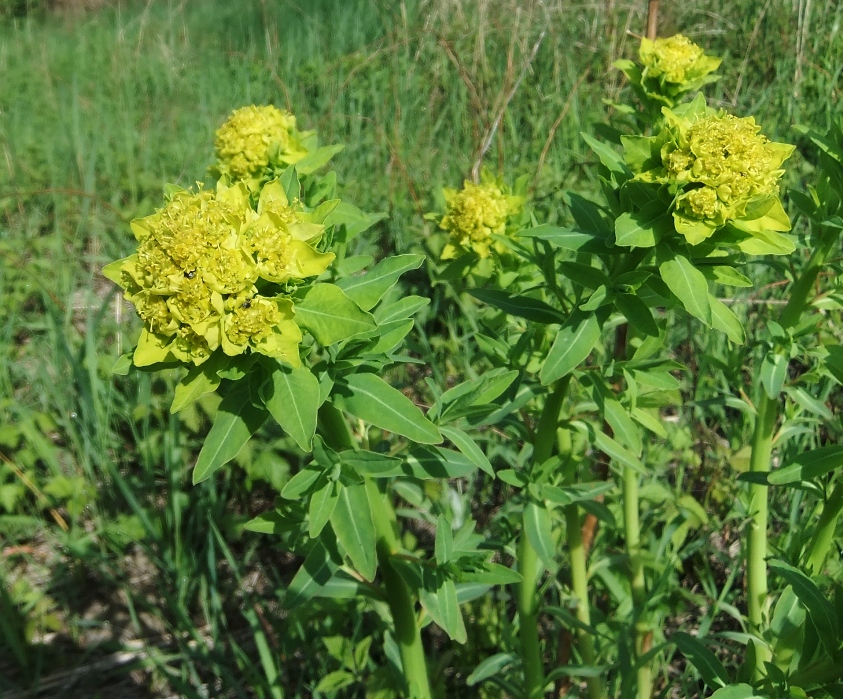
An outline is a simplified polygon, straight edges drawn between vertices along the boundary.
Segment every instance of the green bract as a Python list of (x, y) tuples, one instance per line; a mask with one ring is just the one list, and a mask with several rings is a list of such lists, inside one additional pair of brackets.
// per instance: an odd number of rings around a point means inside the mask
[(450, 233), (450, 241), (444, 248), (440, 257), (444, 260), (456, 259), (469, 252), (475, 252), (482, 259), (488, 258), (493, 250), (499, 254), (505, 253), (506, 247), (494, 238), (495, 235), (504, 235), (507, 231), (507, 224), (511, 218), (521, 212), (524, 202), (523, 197), (510, 194), (508, 188), (501, 182), (489, 180), (478, 185), (466, 180), (461, 190), (443, 189), (447, 210), (440, 222), (440, 228)]
[(134, 304), (145, 324), (132, 361), (139, 367), (172, 360), (200, 365), (218, 348), (231, 357), (252, 350), (297, 367), (300, 363), (298, 346), (303, 336), (294, 320), (293, 304), (285, 284), (321, 274), (334, 259), (333, 253), (322, 253), (313, 248), (325, 228), (315, 214), (306, 213), (297, 201), (289, 202), (280, 184), (273, 180), (262, 189), (256, 212), (250, 205), (248, 189), (242, 183), (230, 188), (220, 183), (215, 190), (173, 190), (166, 205), (153, 215), (131, 222), (138, 243), (137, 253), (107, 266), (103, 273), (125, 289), (125, 297)]
[(794, 146), (770, 141), (759, 132), (760, 128), (752, 117), (741, 118), (707, 108), (700, 94), (693, 102), (673, 110), (663, 108), (664, 127), (653, 137), (622, 137), (625, 161), (635, 175), (632, 181), (662, 185), (673, 200), (672, 213), (675, 228), (690, 245), (697, 245), (722, 229), (725, 235), (716, 242), (735, 244), (746, 252), (756, 254), (778, 254), (792, 252), (793, 244), (777, 232), (790, 230), (791, 224), (778, 196), (782, 162), (792, 153)]
[(719, 79), (712, 74), (720, 65), (721, 59), (705, 54), (702, 48), (683, 35), (678, 34), (668, 38), (653, 40), (642, 38), (639, 53), (641, 67), (628, 60), (617, 61), (614, 65), (624, 73), (633, 85), (647, 97), (669, 107), (674, 106), (684, 95), (698, 90), (704, 85)]

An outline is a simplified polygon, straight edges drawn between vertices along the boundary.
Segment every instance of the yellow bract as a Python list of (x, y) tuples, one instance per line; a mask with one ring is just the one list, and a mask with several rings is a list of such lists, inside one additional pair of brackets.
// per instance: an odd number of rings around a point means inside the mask
[(292, 114), (272, 106), (257, 106), (253, 105), (234, 110), (228, 119), (216, 133), (215, 148), (220, 172), (227, 175), (233, 180), (248, 180), (261, 177), (274, 155), (280, 163), (294, 164), (308, 153), (300, 144), (296, 130), (296, 119)]
[(311, 221), (298, 202), (289, 202), (280, 184), (276, 180), (263, 187), (257, 212), (250, 207), (248, 191), (243, 183), (231, 188), (219, 184), (217, 190), (175, 191), (164, 208), (150, 216), (132, 222), (132, 228), (139, 242), (136, 254), (107, 266), (103, 273), (126, 289), (125, 297), (135, 304), (145, 325), (133, 359), (138, 366), (173, 360), (201, 364), (218, 348), (231, 357), (250, 350), (276, 357), (294, 366), (299, 364), (298, 345), (303, 337), (294, 320), (293, 304), (280, 288), (274, 296), (260, 295), (257, 284), (293, 282), (323, 273), (335, 256), (331, 253), (320, 253), (312, 247), (324, 231), (324, 226)]
[(443, 260), (454, 259), (472, 250), (482, 258), (488, 258), (492, 249), (500, 253), (505, 248), (491, 236), (504, 234), (509, 217), (521, 211), (524, 198), (505, 194), (499, 185), (493, 183), (475, 184), (466, 180), (462, 190), (445, 189), (444, 193), (447, 205), (447, 212), (440, 222), (440, 228), (450, 232), (450, 241), (444, 248), (441, 256)]

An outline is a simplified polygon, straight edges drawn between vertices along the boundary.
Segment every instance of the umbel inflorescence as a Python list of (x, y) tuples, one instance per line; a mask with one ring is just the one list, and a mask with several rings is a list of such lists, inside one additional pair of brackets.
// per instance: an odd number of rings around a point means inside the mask
[(132, 229), (138, 241), (137, 253), (105, 267), (104, 274), (121, 286), (143, 320), (143, 330), (133, 357), (139, 367), (172, 360), (201, 364), (219, 347), (229, 357), (252, 351), (277, 358), (293, 366), (300, 364), (298, 346), (302, 338), (289, 293), (297, 281), (323, 273), (334, 258), (333, 253), (319, 252), (315, 247), (325, 228), (296, 201), (289, 201), (281, 185), (274, 180), (262, 188), (256, 212), (250, 205), (248, 189), (242, 183), (230, 188), (220, 183), (216, 190), (173, 190), (166, 205), (152, 215), (132, 222)]
[(709, 110), (700, 96), (690, 104), (674, 110), (663, 109), (665, 124), (661, 132), (653, 137), (627, 137), (623, 139), (627, 162), (636, 174), (635, 180), (667, 185), (675, 200), (673, 217), (676, 230), (692, 245), (699, 244), (727, 225), (752, 236), (762, 235), (766, 232), (790, 230), (790, 222), (779, 199), (779, 181), (783, 173), (782, 164), (795, 148), (791, 145), (773, 142), (760, 133), (760, 127), (752, 117), (740, 118), (727, 113)]
[(476, 184), (465, 180), (462, 190), (445, 189), (444, 193), (447, 209), (439, 224), (441, 229), (450, 232), (450, 238), (440, 255), (443, 260), (454, 259), (472, 251), (482, 258), (488, 258), (493, 250), (499, 253), (504, 252), (505, 248), (494, 236), (505, 235), (508, 221), (522, 210), (524, 201), (522, 197), (507, 193), (501, 184), (494, 182)]
[(270, 105), (266, 106), (251, 105), (234, 110), (226, 122), (216, 131), (215, 148), (217, 159), (217, 172), (231, 182), (244, 181), (253, 186), (257, 184), (270, 165), (291, 165), (302, 159), (308, 152), (302, 141), (313, 132), (299, 133), (296, 128), (296, 119), (293, 114)]
[(642, 97), (657, 104), (671, 107), (677, 104), (683, 96), (698, 90), (706, 84), (718, 80), (714, 73), (721, 64), (722, 59), (706, 54), (702, 48), (683, 35), (678, 34), (668, 38), (652, 40), (643, 37), (639, 50), (640, 66), (628, 60), (617, 60), (614, 65), (624, 73)]

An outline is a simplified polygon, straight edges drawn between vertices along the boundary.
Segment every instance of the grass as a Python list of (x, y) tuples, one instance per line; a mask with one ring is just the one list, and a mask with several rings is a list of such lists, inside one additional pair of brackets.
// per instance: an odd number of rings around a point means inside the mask
[[(389, 2), (383, 1), (117, 2), (94, 12), (53, 12), (0, 20), (0, 457), (0, 589), (13, 589), (13, 598), (0, 599), (0, 643), (13, 651), (0, 662), (0, 690), (15, 698), (27, 688), (53, 697), (62, 685), (99, 696), (280, 696), (279, 669), (288, 696), (334, 696), (313, 687), (340, 662), (324, 652), (322, 638), (345, 634), (362, 641), (372, 633), (373, 620), (327, 600), (299, 613), (281, 613), (278, 598), (292, 562), (237, 526), (270, 504), (266, 481), (282, 481), (301, 456), (282, 435), (270, 433), (239, 460), (255, 487), (246, 488), (239, 472), (193, 489), (188, 473), (215, 405), (177, 417), (166, 414), (174, 377), (112, 377), (109, 367), (132, 340), (139, 324), (98, 272), (103, 263), (126, 254), (132, 245), (127, 222), (156, 208), (164, 182), (192, 185), (211, 163), (213, 132), (232, 109), (247, 103), (275, 103), (292, 109), (304, 128), (317, 128), (324, 141), (347, 144), (336, 162), (348, 198), (365, 209), (390, 213), (361, 246), (380, 255), (417, 248), (427, 225), (421, 215), (437, 208), (437, 191), (468, 176), (488, 141), (485, 163), (492, 171), (533, 176), (536, 196), (549, 220), (567, 220), (561, 192), (571, 186), (596, 188), (589, 152), (579, 135), (603, 120), (625, 93), (612, 60), (631, 55), (644, 25), (646, 3), (519, 3), (512, 0)], [(698, 1), (664, 4), (661, 34), (681, 30), (724, 59), (723, 79), (710, 92), (715, 102), (739, 114), (753, 113), (771, 138), (801, 143), (789, 126), (798, 122), (823, 128), (842, 108), (843, 7), (831, 0), (812, 3)], [(746, 438), (746, 426), (728, 401), (690, 408), (689, 421), (674, 434), (684, 454), (673, 491), (723, 471)], [(471, 367), (469, 335), (452, 300), (436, 295), (437, 309), (417, 340), (419, 350), (444, 355), (456, 375)], [(706, 598), (729, 600), (728, 539), (702, 572), (692, 571), (693, 546), (671, 592), (700, 607)], [(740, 374), (740, 355), (724, 366), (698, 367), (725, 394)], [(447, 687), (458, 686), (480, 658), (463, 651)], [(726, 347), (702, 351), (714, 338), (688, 341), (690, 356), (726, 356)], [(776, 502), (781, 521), (798, 520), (799, 502)], [(698, 498), (729, 512), (714, 485)], [(475, 618), (495, 616), (495, 606), (476, 601)], [(619, 544), (602, 530), (595, 545), (611, 551)], [(809, 175), (810, 162), (799, 158), (793, 180)], [(366, 662), (360, 675), (376, 685), (375, 665)], [(610, 571), (597, 571), (607, 590), (614, 584)], [(438, 315), (449, 340), (434, 337)], [(648, 503), (665, 498), (653, 482)], [(476, 645), (494, 648), (501, 638), (486, 638)], [(714, 624), (713, 609), (695, 623)], [(503, 516), (489, 526), (509, 527)]]

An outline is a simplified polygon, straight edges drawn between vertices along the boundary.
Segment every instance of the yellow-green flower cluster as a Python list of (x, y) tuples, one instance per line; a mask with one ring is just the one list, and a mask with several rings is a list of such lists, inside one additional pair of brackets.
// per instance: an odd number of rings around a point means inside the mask
[(685, 85), (701, 78), (719, 67), (721, 60), (705, 54), (703, 49), (681, 33), (668, 38), (652, 40), (642, 38), (639, 54), (643, 69), (642, 74), (644, 79), (652, 78), (666, 84)]
[(505, 234), (508, 220), (514, 215), (520, 212), (523, 206), (523, 198), (505, 193), (500, 185), (493, 183), (475, 184), (466, 180), (462, 190), (445, 189), (444, 194), (448, 210), (439, 223), (441, 229), (450, 232), (450, 241), (444, 248), (441, 256), (443, 260), (454, 259), (472, 251), (476, 253), (482, 258), (489, 257), (493, 249), (500, 254), (506, 249), (500, 242), (495, 240), (492, 236)]
[(103, 273), (125, 289), (125, 297), (135, 305), (144, 324), (133, 362), (140, 367), (171, 360), (201, 364), (220, 348), (229, 357), (252, 351), (275, 357), (295, 366), (300, 363), (298, 348), (302, 336), (294, 317), (293, 303), (282, 289), (269, 297), (258, 290), (267, 288), (267, 283), (282, 284), (321, 274), (335, 257), (332, 253), (319, 253), (313, 246), (325, 229), (295, 201), (289, 202), (280, 184), (276, 180), (263, 187), (256, 212), (249, 203), (249, 192), (243, 183), (230, 188), (220, 183), (216, 190), (175, 191), (165, 206), (153, 215), (131, 222), (138, 244), (137, 253), (107, 266)]
[(728, 224), (751, 233), (759, 233), (763, 230), (788, 231), (791, 225), (779, 199), (779, 181), (783, 173), (782, 162), (793, 152), (793, 145), (772, 142), (760, 133), (760, 127), (752, 117), (740, 118), (727, 113), (716, 113), (706, 108), (701, 97), (686, 109), (672, 111), (664, 108), (665, 126), (661, 134), (653, 138), (625, 139), (627, 147), (636, 140), (649, 142), (650, 150), (658, 154), (641, 168), (635, 179), (668, 184), (675, 197), (674, 220), (676, 229), (693, 246), (710, 237), (718, 229)]
[(625, 73), (634, 86), (642, 92), (644, 96), (669, 107), (674, 106), (683, 95), (698, 90), (704, 85), (717, 79), (712, 73), (720, 66), (721, 59), (706, 54), (702, 48), (683, 35), (678, 34), (668, 38), (652, 40), (643, 37), (639, 50), (640, 66), (626, 60), (617, 61), (614, 65)]
[(272, 106), (258, 106), (252, 105), (234, 110), (227, 120), (216, 132), (215, 149), (218, 161), (217, 169), (231, 181), (245, 181), (260, 180), (270, 164), (293, 164), (306, 155), (307, 151), (301, 143), (301, 135), (296, 129), (296, 117), (290, 113)]

